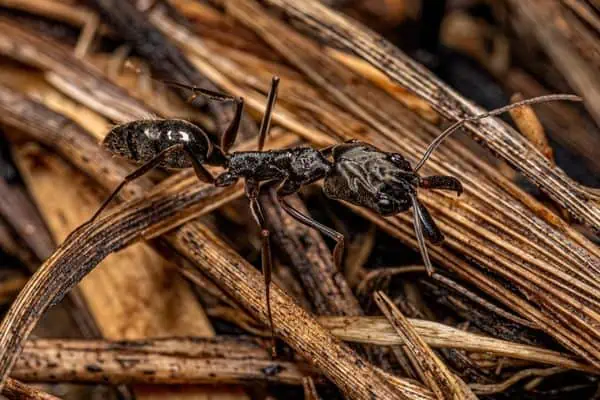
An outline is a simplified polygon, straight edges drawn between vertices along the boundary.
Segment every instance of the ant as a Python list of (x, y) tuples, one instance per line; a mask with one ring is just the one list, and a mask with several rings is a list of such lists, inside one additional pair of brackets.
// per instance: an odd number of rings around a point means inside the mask
[[(463, 190), (461, 182), (453, 176), (420, 176), (418, 172), (438, 146), (451, 134), (467, 122), (493, 116), (524, 105), (559, 100), (582, 101), (579, 97), (571, 95), (548, 95), (525, 100), (479, 115), (457, 121), (434, 140), (414, 168), (401, 154), (383, 151), (367, 143), (353, 140), (320, 149), (301, 147), (263, 151), (270, 126), (280, 80), (275, 75), (268, 94), (266, 108), (259, 131), (258, 149), (254, 151), (229, 152), (237, 137), (244, 106), (244, 99), (170, 81), (164, 83), (193, 92), (190, 101), (201, 95), (215, 101), (235, 103), (234, 118), (221, 137), (219, 146), (213, 144), (203, 130), (190, 122), (177, 119), (155, 120), (138, 120), (119, 125), (110, 130), (102, 143), (109, 151), (142, 165), (124, 179), (100, 207), (89, 222), (95, 219), (126, 184), (158, 166), (177, 169), (193, 167), (199, 180), (220, 187), (230, 186), (242, 178), (253, 218), (261, 230), (261, 246), (262, 269), (264, 276), (266, 304), (272, 339), (274, 333), (270, 302), (270, 288), (272, 264), (269, 234), (258, 198), (261, 182), (276, 186), (277, 199), (282, 209), (299, 222), (317, 230), (336, 241), (333, 256), (336, 267), (340, 270), (344, 249), (344, 236), (295, 209), (285, 201), (285, 197), (296, 192), (304, 186), (324, 178), (324, 192), (327, 197), (365, 207), (383, 216), (391, 216), (413, 208), (414, 224), (419, 246), (428, 274), (432, 275), (433, 269), (426, 246), (426, 239), (433, 244), (439, 244), (445, 239), (429, 212), (417, 197), (417, 189), (437, 189), (453, 191), (460, 195)], [(223, 167), (225, 171), (215, 177), (205, 168), (204, 164)]]

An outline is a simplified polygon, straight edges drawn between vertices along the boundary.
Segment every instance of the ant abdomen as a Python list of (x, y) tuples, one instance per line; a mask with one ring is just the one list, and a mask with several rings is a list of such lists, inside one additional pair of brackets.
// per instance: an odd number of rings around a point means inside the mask
[[(104, 146), (112, 153), (121, 156), (139, 164), (150, 161), (163, 151), (176, 145), (183, 145), (192, 151), (200, 163), (207, 162), (207, 155), (213, 147), (205, 133), (197, 126), (187, 121), (175, 119), (167, 119), (163, 120), (138, 120), (118, 125), (111, 129), (103, 141)], [(179, 169), (192, 167), (192, 163), (183, 148), (176, 149), (163, 159), (160, 165), (167, 168)]]

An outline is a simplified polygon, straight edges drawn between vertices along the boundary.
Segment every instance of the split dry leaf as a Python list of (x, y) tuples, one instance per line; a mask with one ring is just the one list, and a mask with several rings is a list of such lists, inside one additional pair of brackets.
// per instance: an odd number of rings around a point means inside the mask
[(400, 337), (402, 341), (402, 348), (407, 355), (416, 371), (418, 372), (423, 382), (431, 389), (438, 400), (476, 399), (476, 397), (467, 386), (459, 377), (452, 373), (444, 363), (431, 349), (423, 340), (404, 316), (387, 296), (383, 292), (379, 291), (374, 294), (375, 301), (396, 332)]
[(321, 400), (320, 396), (319, 396), (315, 386), (314, 382), (311, 377), (306, 377), (302, 380), (304, 391), (304, 396), (305, 400)]

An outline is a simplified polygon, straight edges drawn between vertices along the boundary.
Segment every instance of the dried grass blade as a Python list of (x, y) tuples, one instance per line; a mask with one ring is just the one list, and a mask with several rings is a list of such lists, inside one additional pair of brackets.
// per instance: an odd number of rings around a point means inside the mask
[(476, 399), (476, 397), (462, 380), (451, 372), (442, 361), (423, 340), (417, 332), (389, 298), (383, 292), (379, 291), (374, 294), (375, 301), (392, 326), (403, 341), (403, 348), (416, 369), (421, 375), (423, 380), (439, 400), (470, 399)]

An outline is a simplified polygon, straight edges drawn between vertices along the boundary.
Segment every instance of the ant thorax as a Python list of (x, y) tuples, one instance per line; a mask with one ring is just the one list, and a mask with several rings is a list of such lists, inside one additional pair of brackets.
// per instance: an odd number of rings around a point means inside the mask
[(324, 177), (331, 167), (331, 163), (317, 150), (309, 147), (296, 147), (298, 148), (264, 151), (256, 151), (236, 152), (231, 154), (228, 159), (227, 179), (221, 178), (223, 182), (241, 178), (250, 179), (259, 182), (288, 179), (303, 185), (313, 182)]
[(334, 165), (325, 178), (324, 187), (325, 193), (328, 197), (346, 201), (372, 210), (382, 215), (392, 215), (409, 209), (412, 205), (411, 196), (415, 196), (418, 177), (412, 170), (409, 163), (398, 154), (384, 152), (369, 144), (360, 142), (352, 142), (337, 146), (333, 150)]

